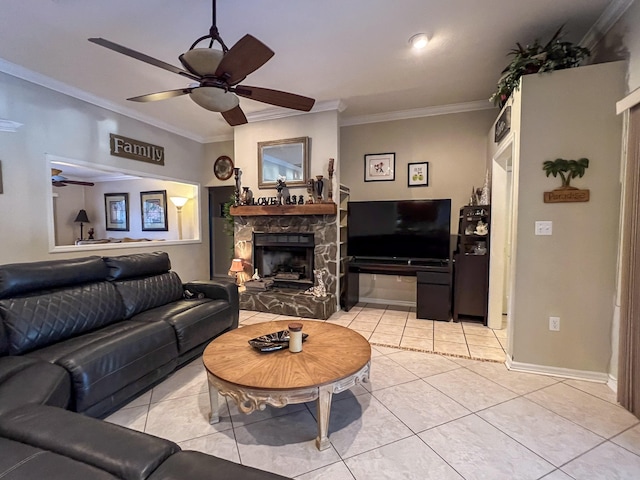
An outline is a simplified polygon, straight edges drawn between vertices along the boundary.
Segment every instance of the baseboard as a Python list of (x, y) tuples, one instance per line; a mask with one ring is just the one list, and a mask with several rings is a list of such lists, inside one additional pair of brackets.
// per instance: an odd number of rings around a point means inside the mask
[(388, 300), (384, 299), (363, 297), (359, 297), (359, 303), (367, 303), (376, 304), (393, 305), (407, 307), (416, 307), (416, 303), (411, 301), (393, 300)]
[(539, 374), (551, 376), (581, 380), (600, 383), (609, 384), (610, 377), (607, 373), (587, 371), (533, 364), (518, 362), (513, 361), (508, 355), (506, 365), (509, 370), (520, 372)]
[(617, 387), (618, 383), (617, 378), (614, 378), (610, 373), (608, 376), (607, 386), (614, 392), (617, 393)]

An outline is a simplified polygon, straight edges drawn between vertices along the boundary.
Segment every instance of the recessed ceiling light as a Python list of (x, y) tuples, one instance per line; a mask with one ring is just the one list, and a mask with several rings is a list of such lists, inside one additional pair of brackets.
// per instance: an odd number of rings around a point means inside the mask
[(420, 33), (413, 35), (409, 40), (409, 44), (415, 49), (422, 49), (428, 44), (429, 40), (426, 34), (422, 33)]

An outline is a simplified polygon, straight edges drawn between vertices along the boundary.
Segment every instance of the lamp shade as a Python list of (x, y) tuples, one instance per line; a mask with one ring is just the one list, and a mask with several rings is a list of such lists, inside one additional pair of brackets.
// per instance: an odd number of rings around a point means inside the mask
[(177, 207), (180, 208), (184, 206), (187, 202), (189, 199), (185, 197), (174, 196), (170, 197), (171, 202)]
[(244, 270), (243, 266), (242, 259), (233, 259), (232, 262), (230, 269), (231, 272), (243, 272)]
[(74, 222), (89, 223), (90, 223), (90, 219), (89, 221), (86, 211), (87, 210), (81, 209), (78, 213), (74, 221)]

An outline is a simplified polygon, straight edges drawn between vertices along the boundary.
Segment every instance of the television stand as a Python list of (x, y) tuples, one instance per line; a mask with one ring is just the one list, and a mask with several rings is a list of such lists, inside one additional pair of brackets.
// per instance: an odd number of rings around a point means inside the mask
[(388, 275), (417, 276), (417, 283), (416, 302), (418, 319), (425, 319), (449, 321), (451, 317), (451, 269), (448, 260), (429, 260), (371, 259), (353, 258), (347, 262), (347, 293), (344, 305), (344, 310), (348, 311), (359, 302), (359, 275), (362, 273)]

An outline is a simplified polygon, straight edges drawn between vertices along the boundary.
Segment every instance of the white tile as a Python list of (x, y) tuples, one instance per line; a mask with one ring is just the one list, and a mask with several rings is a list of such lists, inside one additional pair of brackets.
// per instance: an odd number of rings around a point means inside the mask
[(574, 480), (574, 479), (565, 473), (558, 469), (541, 478), (541, 480)]
[(376, 326), (374, 333), (378, 333), (396, 335), (402, 335), (404, 330), (404, 325), (383, 324), (381, 323)]
[(412, 373), (422, 378), (442, 373), (460, 368), (458, 364), (449, 359), (437, 354), (430, 354), (408, 351), (401, 351), (403, 352), (391, 353), (388, 357), (405, 368)]
[(559, 382), (560, 378), (541, 375), (509, 371), (504, 364), (500, 363), (486, 362), (474, 362), (466, 366), (467, 368), (481, 375), (518, 394), (523, 395)]
[(617, 405), (617, 396), (615, 392), (605, 384), (601, 383), (570, 379), (563, 382), (566, 384), (602, 399)]
[(434, 336), (432, 328), (420, 328), (406, 326), (403, 332), (403, 337), (407, 337), (426, 338), (433, 339)]
[(370, 391), (380, 389), (418, 379), (418, 377), (388, 357), (383, 356), (373, 358), (371, 363), (370, 382), (364, 386)]
[(640, 456), (634, 454), (610, 442), (606, 442), (598, 447), (566, 465), (562, 467), (562, 470), (574, 478), (578, 479), (599, 480), (637, 480), (640, 476)]
[(139, 431), (144, 432), (147, 418), (148, 409), (149, 409), (148, 405), (143, 405), (141, 406), (124, 408), (117, 411), (105, 418), (107, 422), (133, 429)]
[(517, 395), (516, 394), (477, 374), (466, 369), (459, 369), (425, 378), (424, 380), (456, 401), (471, 411), (476, 411), (481, 410), (513, 398)]
[(236, 463), (240, 463), (237, 445), (232, 430), (226, 430), (228, 431), (207, 435), (178, 443), (183, 450), (193, 450), (208, 454), (231, 461)]
[(372, 350), (372, 357), (373, 355), (373, 351), (375, 351), (382, 355), (387, 355), (393, 353), (403, 351), (397, 348), (380, 346), (378, 345), (373, 345), (371, 346)]
[[(427, 479), (442, 480), (462, 480), (461, 476), (426, 445), (416, 437), (410, 437), (347, 459), (345, 462), (357, 480), (423, 480)], [(334, 480), (329, 475), (326, 480)]]
[(373, 392), (374, 397), (383, 404), (397, 417), (415, 433), (420, 432), (463, 416), (470, 414), (469, 410), (465, 408), (422, 380), (417, 380)]
[(417, 349), (429, 352), (434, 352), (434, 344), (432, 338), (423, 338), (409, 337), (403, 336), (399, 346), (404, 348)]
[(468, 347), (470, 355), (473, 358), (496, 361), (501, 363), (505, 361), (506, 356), (504, 351), (501, 347), (497, 348), (468, 344)]
[(214, 425), (209, 424), (210, 406), (208, 393), (173, 399), (151, 404), (148, 415), (145, 432), (177, 442), (183, 441), (226, 430), (232, 428), (226, 403), (223, 399), (220, 399), (220, 421)]
[(636, 424), (639, 420), (629, 412), (620, 407), (564, 384), (559, 383), (526, 395), (526, 397), (543, 406), (605, 438), (609, 438)]
[(148, 391), (142, 394), (133, 400), (123, 407), (124, 408), (134, 407), (146, 405), (150, 405), (149, 404), (151, 400), (152, 390), (148, 390)]
[(412, 432), (383, 405), (370, 395), (360, 395), (358, 396), (350, 396), (334, 400), (331, 410), (329, 429), (329, 438), (332, 445), (343, 459), (350, 457), (412, 435)]
[(369, 338), (369, 342), (374, 343), (378, 343), (383, 345), (392, 346), (399, 346), (402, 337), (401, 334), (393, 335), (395, 334), (377, 333), (374, 332)]
[(380, 319), (379, 324), (382, 325), (388, 325), (403, 326), (406, 324), (406, 320), (404, 317), (396, 316), (385, 316), (383, 315)]
[(208, 392), (208, 384), (205, 370), (202, 362), (191, 364), (176, 371), (161, 383), (153, 388), (151, 399), (151, 403), (156, 403), (160, 401), (165, 400), (200, 394)]
[(490, 480), (530, 480), (537, 479), (553, 470), (553, 466), (491, 425), (474, 415), (470, 415), (418, 434), (430, 447), (467, 480), (483, 479)]
[(343, 461), (335, 463), (295, 477), (298, 480), (354, 480), (353, 476)]
[(276, 417), (263, 421), (240, 427), (234, 429), (242, 464), (290, 477), (303, 474), (337, 462), (341, 459), (333, 448), (320, 451), (316, 448), (315, 441), (317, 434), (317, 424), (312, 415), (306, 409), (292, 414)]
[(520, 443), (558, 467), (572, 460), (603, 442), (603, 438), (524, 398), (520, 397), (482, 411), (478, 415)]
[(640, 454), (640, 423), (635, 426), (629, 429), (617, 436), (612, 439), (611, 441), (616, 444), (623, 447), (639, 456)]

